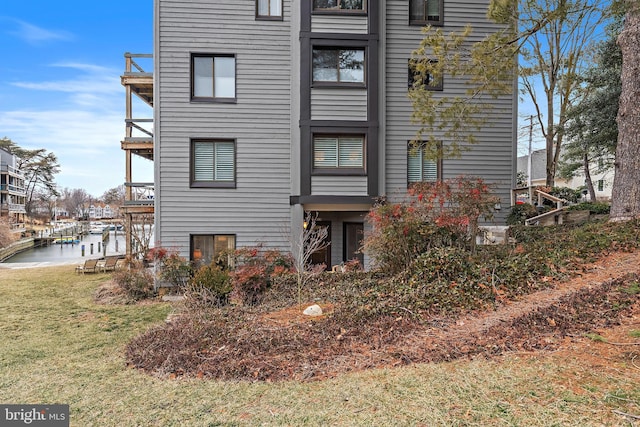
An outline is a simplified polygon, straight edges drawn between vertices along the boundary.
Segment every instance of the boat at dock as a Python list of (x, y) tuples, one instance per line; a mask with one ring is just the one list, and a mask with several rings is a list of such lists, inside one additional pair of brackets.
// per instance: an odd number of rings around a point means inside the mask
[(93, 234), (102, 235), (109, 226), (101, 222), (91, 222), (89, 230), (89, 234)]
[(53, 239), (53, 243), (56, 244), (76, 244), (80, 242), (80, 238), (76, 236), (62, 236)]

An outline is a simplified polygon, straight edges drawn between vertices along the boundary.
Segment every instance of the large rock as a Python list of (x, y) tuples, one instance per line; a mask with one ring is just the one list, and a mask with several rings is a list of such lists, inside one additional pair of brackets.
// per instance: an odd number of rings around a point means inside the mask
[(321, 316), (323, 313), (322, 309), (319, 305), (315, 304), (306, 308), (303, 312), (304, 315), (313, 316)]

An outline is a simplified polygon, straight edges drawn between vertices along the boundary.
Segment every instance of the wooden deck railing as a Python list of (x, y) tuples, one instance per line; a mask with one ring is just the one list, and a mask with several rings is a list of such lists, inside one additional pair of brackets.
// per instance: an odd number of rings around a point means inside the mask
[(155, 196), (153, 183), (125, 183), (126, 187), (130, 188), (131, 192), (131, 198), (124, 203), (126, 204), (153, 204)]

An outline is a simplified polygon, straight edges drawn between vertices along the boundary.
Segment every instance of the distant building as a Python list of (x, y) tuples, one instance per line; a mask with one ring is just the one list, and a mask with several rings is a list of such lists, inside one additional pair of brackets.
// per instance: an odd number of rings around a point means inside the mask
[[(529, 173), (529, 169), (528, 155), (517, 157), (517, 171), (527, 176), (531, 175), (531, 184), (534, 186), (544, 186), (546, 183), (546, 149), (535, 150), (531, 154), (531, 170)], [(602, 172), (594, 172), (600, 169), (597, 164), (593, 164), (591, 170), (591, 177), (598, 201), (609, 201), (611, 198), (614, 173), (613, 169), (609, 169)], [(581, 170), (574, 177), (569, 180), (557, 177), (554, 184), (558, 187), (566, 187), (574, 189), (579, 189), (586, 186), (585, 177)], [(589, 195), (585, 193), (586, 197)]]
[(109, 219), (114, 218), (117, 214), (117, 210), (112, 209), (110, 205), (102, 203), (90, 204), (88, 211), (88, 215), (90, 219)]
[(7, 218), (13, 229), (17, 231), (24, 229), (26, 214), (25, 204), (26, 202), (25, 178), (21, 171), (17, 168), (18, 158), (10, 152), (4, 149), (0, 148), (0, 217)]

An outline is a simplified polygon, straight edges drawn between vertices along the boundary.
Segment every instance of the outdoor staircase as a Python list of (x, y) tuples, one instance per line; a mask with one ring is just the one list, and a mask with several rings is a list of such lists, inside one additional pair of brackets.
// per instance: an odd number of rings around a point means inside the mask
[[(563, 224), (564, 212), (562, 212), (568, 208), (568, 201), (544, 192), (538, 189), (533, 192), (538, 198), (537, 206), (542, 206), (544, 199), (550, 200), (556, 203), (556, 209), (549, 211), (525, 220), (525, 225), (540, 225)], [(552, 218), (553, 222), (550, 222)]]

